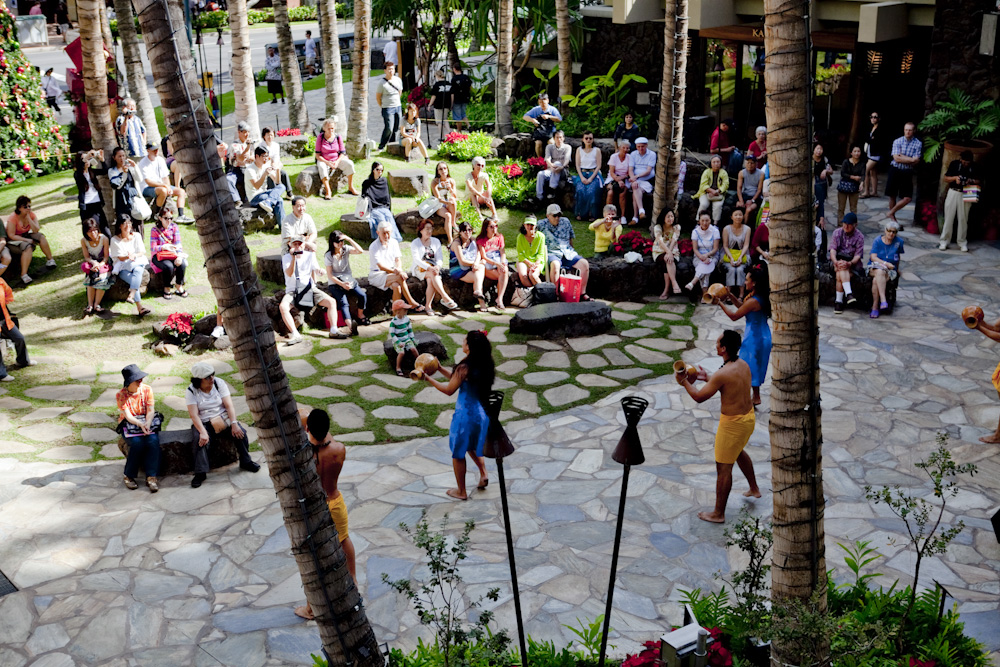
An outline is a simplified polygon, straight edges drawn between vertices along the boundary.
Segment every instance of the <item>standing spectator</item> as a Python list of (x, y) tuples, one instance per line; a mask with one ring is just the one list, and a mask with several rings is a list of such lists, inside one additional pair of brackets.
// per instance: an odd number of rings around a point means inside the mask
[(479, 155), (472, 159), (472, 169), (466, 183), (467, 190), (472, 204), (477, 213), (481, 216), (480, 206), (485, 205), (489, 207), (491, 217), (497, 218), (496, 208), (492, 195), (492, 185), (489, 176), (485, 171), (485, 159)]
[(691, 237), (695, 259), (695, 273), (693, 279), (684, 288), (690, 292), (696, 282), (700, 282), (702, 293), (708, 289), (710, 278), (716, 267), (720, 247), (721, 237), (718, 227), (711, 224), (712, 220), (707, 211), (700, 211), (698, 225), (692, 232)]
[(718, 155), (726, 169), (735, 171), (739, 169), (742, 161), (742, 156), (733, 144), (730, 138), (730, 131), (733, 126), (733, 119), (724, 119), (713, 132), (711, 136), (709, 152)]
[(445, 70), (442, 68), (436, 71), (435, 76), (436, 80), (431, 90), (431, 97), (429, 103), (434, 111), (435, 122), (438, 126), (439, 140), (448, 134), (450, 130), (447, 119), (448, 109), (452, 106), (451, 95), (451, 84), (447, 81)]
[(594, 146), (594, 134), (588, 130), (582, 137), (583, 145), (576, 153), (576, 168), (578, 174), (575, 178), (576, 187), (574, 208), (576, 219), (581, 220), (585, 218), (592, 221), (600, 216), (600, 194), (603, 187), (603, 181), (601, 176), (602, 160), (602, 152)]
[(745, 160), (745, 168), (739, 172), (737, 187), (737, 205), (744, 208), (747, 217), (751, 216), (755, 210), (759, 207), (762, 200), (763, 173), (757, 166), (757, 160), (752, 154), (748, 153)]
[(347, 157), (343, 139), (335, 133), (335, 118), (327, 118), (323, 124), (321, 133), (316, 142), (316, 159), (318, 171), (322, 184), (320, 193), (326, 201), (332, 198), (332, 188), (330, 180), (333, 173), (339, 169), (343, 175), (347, 177), (348, 188), (351, 194), (356, 196), (360, 194), (355, 187), (353, 181), (355, 171), (353, 162)]
[(828, 192), (829, 182), (833, 172), (833, 168), (829, 161), (824, 154), (824, 147), (820, 144), (816, 144), (812, 154), (814, 182), (814, 193), (817, 204), (816, 215), (818, 220), (825, 224), (825, 204)]
[(391, 211), (391, 198), (387, 180), (383, 177), (384, 167), (380, 162), (374, 161), (369, 178), (362, 183), (361, 196), (368, 199), (370, 207), (369, 224), (373, 240), (378, 238), (377, 229), (386, 224), (391, 231), (393, 239), (398, 242), (403, 240)]
[(516, 242), (517, 262), (515, 267), (522, 287), (529, 288), (542, 281), (542, 275), (546, 269), (547, 261), (547, 249), (545, 237), (536, 231), (537, 223), (534, 218), (526, 218), (520, 229)]
[(294, 305), (306, 312), (314, 306), (326, 308), (329, 321), (329, 338), (342, 339), (348, 337), (339, 331), (337, 325), (336, 306), (332, 298), (317, 286), (314, 279), (314, 274), (321, 271), (315, 256), (315, 252), (305, 249), (303, 236), (294, 236), (289, 239), (289, 248), (282, 256), (282, 267), (285, 278), (285, 293), (282, 297), (279, 306), (282, 320), (290, 333), (289, 346), (299, 343), (302, 339), (289, 310)]
[(56, 114), (61, 112), (56, 99), (63, 93), (53, 76), (54, 68), (49, 68), (45, 73), (41, 80), (42, 87), (45, 97), (47, 105), (55, 110)]
[(369, 247), (369, 285), (380, 290), (391, 289), (394, 302), (402, 297), (418, 312), (425, 312), (424, 306), (418, 305), (410, 293), (406, 283), (408, 276), (402, 268), (402, 256), (399, 244), (390, 234), (396, 227), (383, 220), (377, 227), (377, 238)]
[(129, 450), (124, 469), (124, 485), (132, 491), (139, 487), (135, 480), (141, 464), (146, 473), (146, 483), (152, 494), (159, 490), (157, 479), (161, 454), (158, 432), (154, 430), (155, 402), (153, 389), (142, 381), (148, 374), (140, 370), (137, 365), (131, 364), (122, 369), (123, 388), (116, 393), (116, 402), (119, 412), (119, 428), (129, 446)]
[(729, 186), (728, 172), (722, 169), (722, 160), (718, 155), (714, 155), (710, 162), (710, 168), (703, 171), (701, 176), (699, 188), (693, 197), (699, 200), (698, 217), (704, 212), (711, 211), (710, 218), (713, 224), (717, 226), (721, 220), (722, 212), (725, 196)]
[(884, 154), (884, 133), (879, 127), (880, 118), (878, 112), (872, 112), (870, 119), (872, 126), (864, 146), (864, 152), (867, 156), (866, 177), (861, 189), (860, 198), (878, 197), (878, 168)]
[(301, 236), (304, 240), (304, 249), (315, 253), (317, 249), (316, 241), (318, 236), (316, 224), (311, 216), (306, 211), (306, 198), (297, 194), (292, 200), (292, 211), (280, 221), (281, 243), (281, 251), (283, 255), (289, 252), (289, 239), (296, 236)]
[(385, 43), (382, 50), (384, 61), (384, 66), (390, 63), (399, 64), (398, 51), (397, 43), (394, 39), (390, 38)]
[[(0, 277), (0, 313), (2, 317), (0, 321), (0, 330), (5, 338), (13, 343), (16, 354), (16, 363), (19, 368), (24, 368), (30, 366), (35, 366), (37, 362), (30, 360), (24, 336), (19, 330), (12, 318), (7, 306), (14, 300), (13, 292), (9, 285)], [(7, 382), (13, 381), (15, 378), (7, 373), (7, 369), (2, 357), (3, 345), (0, 345), (0, 381)]]
[(64, 44), (68, 43), (68, 32), (72, 26), (69, 16), (67, 4), (64, 0), (60, 0), (57, 6), (55, 14), (55, 21), (59, 27), (62, 37), (63, 35)]
[[(164, 273), (163, 286), (163, 299), (170, 300), (174, 294), (185, 299), (188, 295), (185, 287), (185, 275), (187, 268), (187, 254), (183, 252), (183, 248), (178, 226), (173, 220), (173, 214), (170, 206), (164, 206), (157, 214), (156, 222), (151, 231), (151, 266), (154, 273)], [(175, 287), (171, 288), (173, 282)]]
[(57, 266), (48, 242), (46, 236), (40, 232), (40, 224), (36, 214), (32, 210), (32, 205), (29, 197), (22, 195), (16, 199), (14, 213), (8, 217), (5, 228), (7, 239), (7, 247), (19, 249), (21, 253), (21, 279), (24, 284), (32, 283), (32, 278), (28, 275), (28, 271), (35, 246), (41, 248), (46, 258), (46, 268), (51, 270)]
[(308, 71), (309, 77), (315, 76), (316, 72), (316, 66), (317, 54), (315, 40), (313, 40), (311, 30), (307, 30), (305, 34), (304, 54), (305, 58), (305, 67)]
[(633, 151), (638, 150), (635, 141), (641, 134), (641, 130), (634, 122), (634, 113), (630, 110), (626, 110), (624, 116), (624, 120), (616, 126), (613, 137), (616, 143), (616, 145), (623, 141), (629, 142), (629, 151)]
[(285, 104), (285, 97), (283, 88), (280, 57), (276, 49), (272, 47), (268, 47), (265, 59), (265, 79), (267, 83), (267, 92), (272, 94), (272, 104), (276, 104), (280, 94), (282, 104)]
[(143, 279), (148, 263), (142, 238), (139, 234), (132, 232), (132, 217), (123, 214), (118, 221), (115, 236), (111, 238), (109, 251), (113, 262), (112, 273), (129, 285), (129, 295), (125, 302), (134, 304), (137, 309), (137, 314), (140, 318), (152, 312), (141, 304), (142, 295), (140, 291)]
[(28, 15), (42, 15), (43, 13), (41, 7), (41, 3), (40, 1), (33, 4), (29, 10)]
[(388, 143), (395, 142), (401, 119), (402, 110), (401, 105), (402, 81), (395, 73), (395, 66), (393, 62), (386, 62), (384, 75), (376, 89), (376, 100), (381, 109), (384, 125), (383, 131), (378, 148), (382, 151)]
[(250, 134), (250, 124), (241, 120), (237, 125), (237, 139), (230, 145), (228, 153), (231, 173), (235, 176), (237, 190), (243, 203), (247, 203), (249, 199), (245, 190), (245, 182), (244, 175), (246, 166), (254, 161), (254, 142)]
[(106, 291), (113, 285), (115, 278), (111, 271), (109, 237), (102, 233), (97, 218), (83, 220), (81, 245), (83, 260), (82, 268), (85, 276), (84, 284), (86, 288), (88, 305), (84, 310), (84, 315), (88, 316), (95, 313), (100, 314), (105, 311), (100, 304)]
[(864, 247), (864, 236), (857, 228), (857, 215), (848, 212), (843, 219), (841, 226), (834, 231), (829, 247), (829, 255), (836, 274), (836, 291), (835, 314), (840, 314), (844, 311), (845, 294), (847, 306), (857, 302), (852, 290), (851, 281), (852, 274), (863, 276), (862, 262)]
[(140, 118), (136, 114), (136, 101), (131, 98), (125, 98), (122, 102), (121, 112), (115, 122), (115, 127), (119, 146), (127, 151), (127, 156), (131, 158), (142, 158), (145, 154), (144, 148), (147, 144), (146, 129)]
[(562, 117), (558, 109), (549, 105), (549, 95), (543, 91), (538, 98), (538, 104), (523, 115), (522, 120), (536, 126), (531, 135), (535, 143), (536, 156), (543, 158), (545, 147), (552, 140), (556, 131), (555, 124), (562, 121)]
[(331, 295), (338, 304), (344, 321), (345, 335), (351, 335), (353, 331), (347, 294), (352, 291), (358, 298), (357, 315), (357, 325), (370, 325), (365, 313), (367, 302), (367, 294), (354, 278), (350, 265), (350, 256), (363, 254), (364, 250), (353, 239), (339, 231), (332, 231), (328, 239), (328, 252), (323, 256)]
[[(572, 155), (572, 147), (564, 142), (564, 134), (562, 130), (556, 130), (553, 136), (553, 143), (545, 146), (545, 160), (546, 168), (538, 173), (536, 180), (536, 197), (541, 201), (546, 195), (554, 197), (554, 192), (568, 173)], [(546, 183), (549, 187), (546, 193)]]
[(648, 150), (648, 140), (644, 137), (640, 137), (635, 140), (637, 148), (629, 157), (630, 165), (629, 179), (633, 195), (633, 218), (629, 224), (633, 225), (637, 224), (639, 219), (646, 219), (646, 213), (643, 203), (643, 194), (652, 193), (653, 189), (657, 159), (657, 153)]
[(138, 169), (143, 181), (143, 186), (141, 192), (144, 198), (150, 199), (155, 196), (155, 205), (159, 208), (163, 207), (169, 195), (176, 199), (178, 210), (178, 216), (177, 221), (183, 223), (192, 223), (194, 219), (184, 214), (184, 206), (186, 199), (186, 193), (182, 188), (171, 185), (170, 180), (170, 171), (164, 159), (159, 156), (159, 146), (151, 143), (146, 145), (147, 155), (138, 164)]
[(866, 166), (860, 146), (854, 145), (851, 150), (850, 157), (843, 162), (841, 168), (841, 178), (837, 188), (838, 200), (837, 219), (841, 220), (849, 201), (851, 212), (857, 214), (857, 205), (860, 188), (865, 178)]
[(947, 191), (944, 209), (944, 222), (939, 241), (938, 250), (946, 250), (951, 239), (953, 225), (957, 217), (957, 241), (961, 252), (968, 252), (967, 237), (967, 221), (972, 202), (964, 200), (964, 189), (966, 185), (979, 185), (978, 172), (973, 161), (973, 153), (967, 150), (961, 153), (959, 159), (951, 162), (943, 179), (947, 186)]
[(460, 63), (455, 63), (452, 68), (453, 75), (450, 86), (450, 91), (452, 99), (452, 119), (456, 126), (456, 128), (459, 132), (463, 131), (463, 127), (469, 124), (467, 118), (467, 104), (469, 103), (472, 84), (471, 78), (468, 75), (464, 74)]
[(101, 232), (110, 238), (110, 228), (104, 212), (104, 204), (103, 195), (96, 181), (96, 175), (107, 172), (101, 163), (103, 156), (103, 151), (92, 150), (87, 152), (80, 152), (76, 154), (74, 168), (74, 179), (78, 192), (78, 206), (82, 223), (92, 217), (97, 217)]
[[(283, 168), (280, 155), (280, 146), (276, 140), (273, 130), (269, 127), (265, 127), (262, 131), (262, 136), (261, 145), (267, 149), (270, 160), (271, 166), (278, 171), (280, 178), (280, 184), (284, 186), (285, 190), (285, 197), (290, 199), (292, 194), (292, 187), (288, 173)], [(270, 188), (279, 183), (276, 181), (269, 181)]]
[(429, 159), (426, 146), (420, 136), (421, 124), (417, 107), (414, 103), (407, 103), (406, 111), (400, 130), (400, 140), (404, 150), (404, 157), (408, 162), (411, 151), (414, 146), (418, 147), (424, 158), (425, 165), (429, 163)]
[(279, 173), (269, 164), (270, 160), (267, 149), (258, 146), (254, 151), (254, 161), (246, 166), (244, 172), (244, 185), (250, 206), (258, 206), (267, 213), (274, 215), (276, 221), (284, 221), (284, 216), (282, 196), (284, 192), (284, 186), (279, 184), (272, 189), (267, 189), (266, 179), (270, 178), (276, 182), (280, 180)]
[(898, 235), (899, 227), (898, 223), (886, 220), (883, 235), (876, 238), (871, 247), (868, 270), (873, 279), (872, 284), (873, 305), (869, 317), (873, 319), (878, 318), (882, 312), (889, 310), (886, 292), (887, 282), (897, 278), (901, 257), (904, 252), (904, 242)]
[(434, 224), (430, 219), (423, 219), (418, 224), (417, 237), (411, 243), (411, 253), (414, 275), (426, 283), (425, 294), (425, 312), (429, 315), (435, 314), (432, 307), (435, 295), (439, 295), (442, 305), (451, 310), (457, 309), (457, 305), (444, 288), (441, 276), (444, 266), (442, 246), (438, 238), (432, 236)]
[(608, 177), (606, 181), (608, 192), (605, 204), (609, 205), (617, 203), (622, 225), (626, 224), (625, 210), (627, 199), (627, 195), (630, 191), (629, 176), (631, 169), (631, 163), (629, 153), (630, 142), (626, 139), (616, 140), (617, 152), (609, 158), (609, 166)]
[(922, 142), (914, 136), (916, 126), (911, 122), (904, 124), (904, 135), (893, 141), (891, 152), (892, 159), (890, 165), (885, 192), (889, 199), (890, 208), (888, 218), (898, 223), (895, 214), (911, 202), (913, 193), (913, 175), (922, 155)]
[[(115, 212), (117, 219), (123, 216), (131, 216), (131, 210), (133, 199), (139, 195), (138, 185), (141, 181), (135, 162), (126, 156), (126, 151), (120, 147), (115, 147), (112, 156), (112, 165), (108, 171), (109, 180), (115, 191)], [(142, 235), (141, 221), (139, 221), (137, 230), (140, 236)]]
[(546, 210), (546, 219), (541, 221), (537, 231), (545, 237), (549, 264), (549, 278), (551, 282), (558, 283), (558, 279), (561, 269), (575, 269), (579, 271), (581, 280), (581, 288), (580, 301), (588, 301), (592, 299), (586, 294), (589, 277), (589, 262), (575, 251), (573, 240), (575, 236), (575, 231), (569, 219), (561, 215), (561, 207), (557, 204), (550, 204)]
[(765, 126), (758, 126), (755, 131), (755, 140), (750, 143), (747, 150), (748, 155), (752, 155), (755, 159), (758, 168), (762, 170), (767, 161), (767, 151), (766, 140), (767, 130)]

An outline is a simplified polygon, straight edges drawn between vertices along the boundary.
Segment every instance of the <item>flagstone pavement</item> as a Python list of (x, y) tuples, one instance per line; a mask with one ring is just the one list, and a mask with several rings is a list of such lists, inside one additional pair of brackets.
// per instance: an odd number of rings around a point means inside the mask
[[(315, 625), (293, 616), (292, 607), (302, 603), (301, 585), (269, 477), (232, 468), (214, 472), (200, 490), (188, 489), (186, 479), (166, 478), (158, 495), (121, 488), (121, 462), (58, 464), (0, 458), (0, 568), (21, 590), (0, 598), (0, 664), (5, 666), (136, 665), (305, 665), (320, 646)], [(958, 313), (968, 303), (979, 303), (994, 317), (1000, 310), (1000, 244), (974, 243), (972, 253), (938, 252), (929, 234), (908, 231), (898, 306), (893, 316), (870, 321), (866, 313), (820, 311), (827, 565), (844, 577), (843, 554), (835, 543), (869, 539), (882, 557), (871, 568), (883, 574), (879, 582), (910, 581), (914, 558), (900, 521), (864, 500), (864, 485), (896, 484), (926, 493), (930, 486), (913, 465), (933, 450), (937, 432), (947, 431), (955, 458), (978, 464), (980, 474), (963, 480), (945, 515), (947, 525), (960, 518), (967, 524), (945, 555), (925, 561), (921, 584), (940, 581), (957, 603), (969, 630), (996, 651), (1000, 650), (1000, 548), (988, 518), (1000, 503), (1000, 454), (976, 439), (996, 426), (1000, 405), (988, 379), (1000, 355), (1000, 347), (964, 327)], [(572, 640), (565, 625), (603, 613), (622, 469), (609, 458), (625, 426), (618, 400), (633, 393), (651, 401), (639, 428), (647, 460), (631, 473), (612, 623), (619, 655), (679, 621), (681, 589), (718, 589), (712, 574), (741, 566), (742, 554), (725, 548), (721, 527), (700, 522), (694, 514), (712, 503), (715, 479), (712, 450), (718, 398), (696, 407), (669, 377), (647, 379), (591, 405), (505, 424), (518, 449), (505, 461), (526, 630), (536, 639)], [(465, 519), (476, 520), (470, 557), (461, 567), (468, 600), (497, 585), (502, 595), (494, 607), (500, 625), (515, 627), (497, 479), (491, 462), (491, 485), (461, 504), (443, 494), (453, 481), (446, 438), (424, 438), (400, 444), (351, 447), (342, 482), (358, 557), (358, 582), (379, 641), (406, 648), (426, 634), (407, 605), (380, 582), (382, 572), (394, 578), (421, 576), (420, 558), (397, 524), (415, 522), (425, 509), (434, 522), (446, 514), (456, 530)], [(768, 386), (749, 448), (764, 495), (759, 501), (742, 498), (745, 480), (738, 474), (727, 511), (731, 518), (745, 505), (757, 516), (769, 516), (772, 502), (767, 428)], [(693, 319), (699, 333), (683, 358), (715, 369), (714, 340), (729, 323), (715, 307), (699, 307)], [(879, 227), (879, 203), (862, 202), (862, 229), (871, 241)]]

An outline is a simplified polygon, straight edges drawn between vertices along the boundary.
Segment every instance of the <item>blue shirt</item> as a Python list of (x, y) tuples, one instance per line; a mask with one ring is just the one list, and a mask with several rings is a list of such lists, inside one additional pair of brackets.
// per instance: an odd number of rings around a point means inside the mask
[[(914, 137), (908, 141), (905, 136), (894, 140), (891, 151), (891, 155), (901, 155), (913, 158), (919, 158), (922, 154), (922, 142), (918, 139)], [(891, 160), (891, 166), (899, 170), (912, 170), (914, 165), (897, 163), (895, 160)]]
[(550, 115), (560, 121), (563, 119), (559, 111), (554, 106), (550, 105), (544, 111), (540, 105), (528, 111), (525, 115), (535, 120), (544, 114)]
[(127, 153), (129, 157), (146, 157), (146, 151), (142, 136), (146, 133), (146, 129), (137, 114), (128, 118), (122, 114), (116, 119), (115, 128), (117, 132), (123, 123), (127, 123), (125, 136), (118, 135), (119, 143)]
[(904, 242), (902, 238), (895, 238), (891, 244), (887, 246), (884, 241), (881, 235), (874, 240), (871, 250), (871, 254), (875, 254), (880, 260), (891, 264), (898, 269), (901, 256), (904, 252)]
[(575, 236), (575, 231), (569, 219), (565, 217), (560, 217), (558, 225), (553, 226), (547, 217), (537, 223), (537, 232), (542, 234), (545, 238), (549, 254), (561, 254), (562, 249), (571, 247), (571, 241)]

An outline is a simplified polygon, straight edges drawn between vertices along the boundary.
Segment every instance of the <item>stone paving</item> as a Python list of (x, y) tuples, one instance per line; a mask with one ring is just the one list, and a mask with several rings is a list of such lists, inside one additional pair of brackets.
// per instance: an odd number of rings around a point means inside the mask
[[(308, 654), (320, 648), (315, 625), (296, 618), (291, 609), (302, 601), (301, 586), (269, 478), (231, 468), (215, 472), (197, 492), (182, 478), (166, 478), (158, 495), (121, 488), (121, 461), (63, 463), (15, 458), (23, 442), (0, 441), (0, 480), (0, 568), (22, 590), (0, 599), (0, 665), (310, 665)], [(979, 465), (977, 477), (963, 480), (945, 520), (962, 517), (968, 526), (944, 555), (925, 561), (922, 582), (940, 581), (956, 600), (969, 631), (998, 651), (1000, 547), (988, 519), (1000, 500), (1000, 455), (976, 440), (995, 426), (1000, 408), (988, 379), (1000, 349), (960, 323), (959, 311), (976, 301), (991, 315), (1000, 311), (1000, 246), (974, 243), (970, 254), (936, 252), (931, 236), (910, 230), (895, 315), (870, 321), (866, 313), (821, 311), (820, 329), (828, 566), (846, 573), (838, 543), (869, 539), (883, 557), (874, 565), (883, 582), (910, 581), (913, 561), (900, 521), (864, 500), (865, 484), (928, 488), (913, 464), (934, 449), (937, 431), (947, 431), (955, 458)], [(609, 458), (625, 424), (617, 401), (626, 394), (644, 395), (651, 403), (639, 428), (648, 461), (631, 474), (613, 623), (618, 654), (629, 651), (679, 620), (680, 589), (717, 589), (713, 573), (741, 566), (742, 554), (725, 548), (721, 527), (698, 521), (694, 513), (712, 503), (715, 477), (711, 453), (719, 400), (696, 407), (666, 373), (647, 376), (595, 402), (538, 418), (513, 416), (505, 424), (518, 449), (506, 462), (526, 630), (536, 639), (572, 640), (564, 625), (602, 614), (622, 469)], [(379, 640), (409, 648), (425, 634), (412, 610), (380, 582), (380, 575), (420, 576), (419, 556), (397, 525), (415, 522), (425, 508), (434, 522), (448, 512), (451, 526), (475, 518), (470, 559), (461, 567), (470, 599), (497, 585), (502, 593), (495, 607), (501, 625), (515, 626), (497, 482), (462, 504), (443, 495), (453, 482), (446, 436), (395, 444), (350, 448), (342, 482), (358, 557), (358, 580)], [(35, 387), (59, 405), (39, 407), (15, 397), (0, 395), (0, 428), (9, 431), (15, 411), (18, 435), (48, 443), (66, 415), (83, 440), (107, 441), (108, 389), (93, 403), (90, 388), (117, 370), (108, 362), (57, 389)], [(756, 515), (769, 516), (771, 504), (767, 425), (770, 389), (767, 385), (750, 449), (764, 497), (749, 501), (740, 495), (746, 482), (737, 475), (728, 511), (732, 516), (745, 504)], [(575, 354), (583, 375), (607, 379), (617, 361), (583, 340), (575, 345), (543, 344), (533, 374), (559, 374), (564, 355)], [(716, 307), (699, 307), (691, 320), (697, 337), (681, 358), (715, 368), (714, 339), (730, 323)], [(629, 317), (635, 312), (671, 314), (671, 305), (618, 304), (617, 323), (650, 328), (661, 318)], [(866, 201), (860, 218), (870, 244), (885, 200)], [(643, 340), (666, 342), (653, 331), (637, 335), (636, 349), (659, 351)], [(324, 401), (338, 398), (326, 382), (312, 385)], [(331, 367), (342, 378), (371, 371), (341, 367)], [(552, 375), (538, 379), (540, 390), (566, 378)], [(405, 421), (399, 404), (383, 418)], [(41, 458), (69, 459), (53, 446)], [(368, 388), (394, 391), (369, 381)], [(522, 361), (515, 353), (502, 364)]]

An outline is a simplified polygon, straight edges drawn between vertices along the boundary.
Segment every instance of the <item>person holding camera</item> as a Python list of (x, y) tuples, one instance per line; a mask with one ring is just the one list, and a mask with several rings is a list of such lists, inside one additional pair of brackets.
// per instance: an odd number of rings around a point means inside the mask
[[(273, 214), (280, 225), (284, 219), (282, 196), (286, 188), (280, 184), (280, 177), (279, 170), (272, 165), (268, 150), (259, 145), (254, 151), (254, 161), (246, 165), (244, 169), (244, 187), (250, 206), (257, 206), (269, 214)], [(266, 188), (268, 177), (277, 185), (271, 189)]]
[[(971, 151), (966, 150), (961, 153), (959, 159), (951, 162), (943, 179), (947, 186), (947, 192), (944, 209), (944, 224), (940, 236), (938, 250), (946, 250), (951, 239), (954, 222), (958, 219), (957, 242), (962, 252), (968, 252), (967, 238), (968, 220), (969, 211), (973, 203), (971, 195), (967, 197), (965, 191), (966, 187), (974, 185), (978, 186), (980, 182)], [(978, 192), (975, 192), (975, 198), (978, 199)]]
[(549, 94), (542, 92), (538, 98), (538, 105), (525, 113), (522, 119), (536, 127), (531, 134), (535, 142), (536, 157), (545, 157), (545, 147), (553, 137), (555, 133), (555, 123), (563, 121), (560, 112), (554, 107), (549, 104)]
[(119, 145), (127, 151), (128, 157), (141, 158), (146, 154), (144, 148), (147, 143), (146, 128), (136, 113), (136, 101), (131, 98), (125, 98), (122, 102), (121, 112), (115, 122), (116, 133)]
[(107, 170), (103, 165), (103, 150), (93, 150), (85, 152), (78, 152), (75, 159), (74, 179), (78, 192), (78, 205), (82, 223), (91, 218), (97, 218), (101, 232), (110, 238), (110, 226), (104, 213), (104, 200), (96, 177), (101, 174), (106, 174)]
[(33, 281), (28, 274), (28, 270), (35, 247), (41, 247), (46, 259), (46, 268), (50, 270), (56, 268), (56, 263), (46, 237), (40, 230), (40, 225), (37, 216), (32, 210), (32, 205), (29, 197), (22, 195), (15, 200), (15, 212), (8, 217), (6, 225), (7, 246), (21, 250), (21, 280), (26, 285)]
[(336, 306), (332, 298), (318, 287), (314, 280), (314, 274), (322, 271), (316, 259), (315, 252), (305, 249), (304, 236), (296, 235), (288, 239), (289, 247), (282, 257), (282, 266), (285, 277), (286, 292), (282, 297), (279, 307), (282, 319), (289, 331), (290, 338), (286, 345), (290, 346), (298, 343), (302, 340), (290, 312), (293, 304), (307, 313), (316, 304), (326, 309), (329, 322), (329, 338), (346, 339), (346, 334), (340, 332), (337, 326)]

